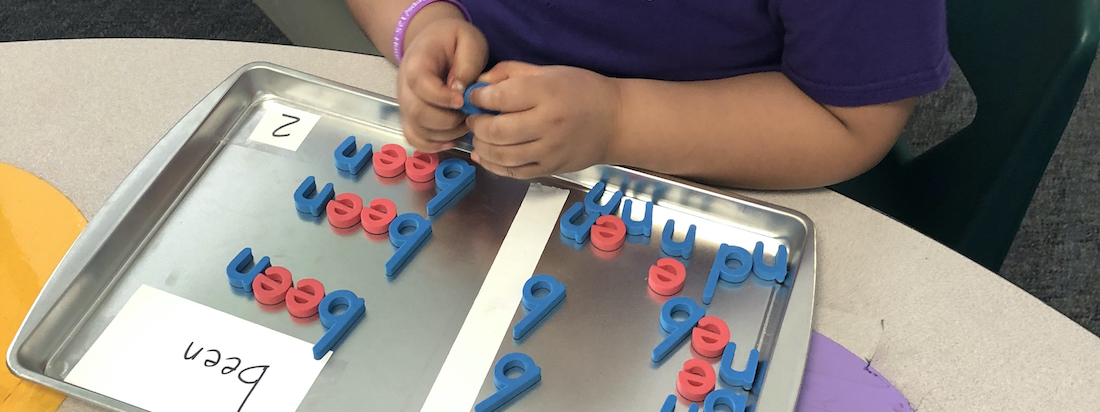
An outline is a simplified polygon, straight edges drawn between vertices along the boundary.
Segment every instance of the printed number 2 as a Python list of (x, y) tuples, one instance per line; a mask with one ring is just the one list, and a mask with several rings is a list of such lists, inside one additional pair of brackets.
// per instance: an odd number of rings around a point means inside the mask
[(292, 119), (294, 119), (289, 122), (275, 129), (272, 133), (272, 137), (287, 137), (291, 135), (289, 133), (279, 134), (279, 131), (289, 126), (299, 122), (301, 119), (298, 117), (287, 114), (282, 114), (282, 116)]

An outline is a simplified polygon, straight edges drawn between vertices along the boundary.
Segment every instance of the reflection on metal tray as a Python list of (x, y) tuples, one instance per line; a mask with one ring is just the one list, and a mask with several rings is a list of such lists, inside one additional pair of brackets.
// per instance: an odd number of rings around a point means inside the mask
[[(434, 190), (414, 190), (409, 182), (380, 179), (369, 169), (354, 178), (336, 173), (331, 151), (349, 134), (374, 144), (405, 143), (400, 133), (399, 112), (393, 100), (271, 64), (253, 63), (240, 69), (190, 111), (129, 175), (69, 251), (35, 303), (8, 354), (8, 365), (19, 376), (114, 409), (133, 410), (128, 404), (66, 383), (62, 380), (140, 284), (146, 284), (310, 342), (324, 333), (319, 325), (300, 325), (284, 313), (258, 311), (254, 301), (235, 294), (224, 279), (225, 264), (243, 247), (251, 247), (305, 277), (319, 277), (334, 288), (352, 289), (367, 301), (367, 318), (347, 337), (301, 405), (300, 410), (420, 410), (530, 184), (496, 176), (479, 169), (476, 185), (460, 202), (433, 222), (433, 237), (395, 279), (387, 281), (382, 263), (394, 252), (388, 242), (365, 237), (363, 231), (338, 232), (322, 221), (301, 220), (290, 197), (305, 175), (336, 184), (337, 192), (355, 192), (365, 199), (388, 197), (403, 211), (423, 211)], [(569, 287), (567, 299), (548, 322), (518, 347), (509, 335), (501, 341), (498, 356), (519, 350), (536, 359), (543, 370), (543, 382), (508, 408), (513, 411), (608, 410), (656, 410), (672, 392), (681, 363), (693, 356), (687, 342), (658, 365), (650, 361), (650, 352), (663, 337), (657, 324), (662, 298), (648, 292), (648, 267), (661, 257), (660, 236), (665, 220), (674, 218), (681, 233), (689, 223), (699, 226), (682, 295), (698, 301), (719, 244), (726, 243), (751, 249), (760, 240), (772, 255), (781, 243), (789, 248), (790, 277), (783, 286), (753, 278), (737, 285), (722, 283), (706, 314), (725, 319), (740, 349), (733, 365), (744, 365), (749, 346), (759, 349), (763, 379), (749, 396), (757, 412), (793, 411), (808, 347), (815, 275), (813, 223), (799, 213), (686, 182), (618, 167), (598, 166), (574, 173), (540, 179), (536, 183), (571, 190), (566, 206), (583, 199), (584, 192), (601, 180), (630, 198), (655, 202), (653, 236), (628, 243), (611, 257), (586, 245), (579, 250), (553, 232), (534, 273), (551, 273)], [(248, 141), (250, 132), (274, 103), (322, 115), (296, 152)], [(490, 371), (485, 377), (479, 400), (495, 392)], [(468, 151), (461, 147), (443, 155), (468, 159)], [(525, 314), (518, 306), (513, 324)]]

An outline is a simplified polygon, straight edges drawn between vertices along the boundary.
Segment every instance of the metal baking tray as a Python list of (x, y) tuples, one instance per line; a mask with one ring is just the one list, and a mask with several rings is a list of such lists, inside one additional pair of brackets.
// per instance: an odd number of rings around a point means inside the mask
[[(335, 184), (337, 193), (352, 192), (366, 199), (388, 197), (403, 211), (422, 211), (435, 191), (376, 177), (369, 165), (357, 178), (339, 174), (332, 163), (332, 150), (349, 134), (374, 144), (405, 143), (400, 131), (399, 109), (392, 99), (267, 63), (244, 65), (196, 105), (131, 172), (66, 254), (30, 311), (7, 354), (7, 364), (16, 375), (109, 408), (137, 411), (137, 407), (62, 381), (138, 287), (143, 283), (313, 343), (324, 333), (319, 323), (296, 322), (283, 311), (257, 311), (257, 302), (234, 291), (226, 282), (225, 266), (242, 247), (250, 247), (300, 276), (321, 278), (329, 289), (349, 288), (367, 301), (367, 317), (343, 342), (299, 407), (303, 411), (369, 410), (376, 411), (419, 411), (427, 396), (530, 183), (496, 176), (479, 168), (474, 189), (433, 223), (433, 236), (394, 280), (386, 280), (383, 264), (393, 253), (392, 246), (359, 230), (338, 232), (323, 221), (303, 220), (294, 208), (291, 194), (306, 175)], [(552, 274), (568, 286), (568, 297), (554, 315), (519, 346), (508, 333), (500, 343), (498, 355), (520, 350), (537, 360), (543, 371), (542, 382), (507, 407), (512, 411), (605, 410), (658, 410), (674, 388), (680, 365), (694, 355), (687, 341), (660, 364), (651, 363), (650, 352), (664, 337), (657, 322), (663, 299), (648, 292), (648, 267), (661, 257), (660, 236), (664, 220), (675, 218), (680, 235), (689, 223), (699, 226), (682, 295), (700, 302), (706, 277), (721, 242), (751, 248), (761, 240), (772, 255), (781, 243), (789, 248), (789, 280), (782, 286), (753, 277), (740, 284), (721, 283), (707, 314), (725, 319), (739, 348), (734, 365), (743, 365), (750, 346), (760, 350), (761, 374), (748, 402), (758, 412), (794, 411), (809, 343), (815, 279), (814, 224), (801, 213), (692, 183), (620, 167), (598, 166), (578, 172), (538, 179), (533, 182), (570, 190), (566, 208), (600, 180), (629, 198), (655, 202), (652, 237), (632, 240), (613, 255), (596, 253), (588, 244), (578, 250), (553, 231), (535, 272)], [(246, 138), (272, 102), (323, 116), (296, 152), (248, 142)], [(495, 392), (490, 369), (477, 400)], [(442, 155), (468, 159), (468, 144)], [(525, 314), (518, 304), (513, 325)]]

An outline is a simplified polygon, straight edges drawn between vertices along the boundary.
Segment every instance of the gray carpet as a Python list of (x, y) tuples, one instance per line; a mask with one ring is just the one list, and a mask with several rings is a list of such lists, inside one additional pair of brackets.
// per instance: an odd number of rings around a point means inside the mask
[[(1100, 334), (1100, 214), (1100, 194), (1097, 190), (1100, 170), (1100, 72), (1094, 67), (1075, 113), (1051, 162), (1001, 272), (1005, 278), (1031, 293), (1096, 334)], [(248, 0), (167, 1), (163, 0), (0, 0), (0, 41), (70, 38), (120, 37), (162, 37), (212, 39), (289, 44), (288, 39)], [(904, 135), (917, 152), (925, 150), (965, 126), (974, 115), (975, 101), (958, 69), (946, 88), (921, 100)]]
[(182, 38), (226, 40), (286, 44), (292, 44), (267, 17), (250, 0), (182, 0), (178, 1), (158, 0), (0, 0), (0, 41), (11, 41), (49, 39), (133, 37), (154, 38)]

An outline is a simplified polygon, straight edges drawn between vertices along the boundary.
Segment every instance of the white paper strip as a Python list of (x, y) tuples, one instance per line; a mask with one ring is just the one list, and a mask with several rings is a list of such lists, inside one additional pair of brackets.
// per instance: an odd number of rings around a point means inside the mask
[(485, 377), (493, 365), (501, 341), (505, 335), (521, 300), (523, 284), (532, 276), (550, 236), (553, 232), (569, 194), (566, 190), (531, 184), (479, 292), (435, 381), (421, 410), (427, 412), (471, 411)]

